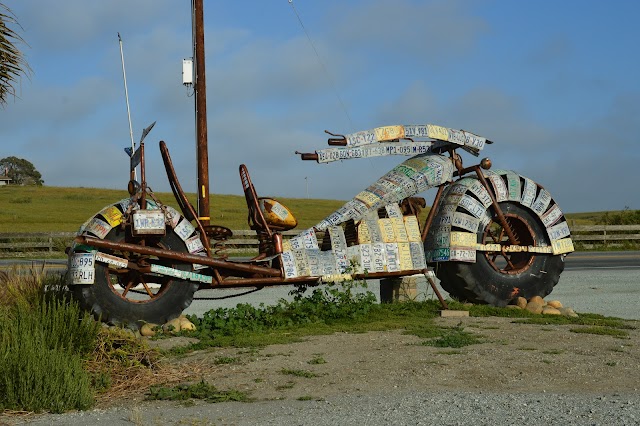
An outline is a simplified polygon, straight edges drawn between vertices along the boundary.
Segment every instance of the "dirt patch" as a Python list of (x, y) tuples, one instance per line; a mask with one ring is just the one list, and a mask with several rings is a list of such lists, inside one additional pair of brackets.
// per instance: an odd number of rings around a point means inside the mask
[[(192, 371), (193, 381), (204, 380), (222, 390), (234, 389), (247, 392), (254, 399), (318, 399), (348, 394), (363, 394), (418, 390), (424, 391), (455, 390), (473, 391), (478, 390), (509, 392), (608, 393), (637, 391), (640, 383), (640, 331), (631, 329), (627, 338), (571, 332), (577, 325), (534, 325), (514, 323), (512, 318), (440, 318), (435, 320), (439, 325), (450, 326), (462, 325), (464, 329), (481, 337), (484, 343), (457, 348), (438, 348), (421, 344), (426, 340), (398, 330), (357, 334), (347, 333), (308, 337), (304, 342), (270, 346), (258, 349), (225, 348), (200, 351), (169, 360), (174, 366)], [(636, 326), (638, 322), (630, 321), (629, 325)]]

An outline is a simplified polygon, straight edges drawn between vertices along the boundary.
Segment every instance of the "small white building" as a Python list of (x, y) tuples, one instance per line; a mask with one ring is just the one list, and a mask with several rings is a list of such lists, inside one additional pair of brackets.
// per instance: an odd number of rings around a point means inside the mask
[(0, 176), (0, 186), (4, 186), (9, 184), (10, 183), (12, 179), (7, 176)]

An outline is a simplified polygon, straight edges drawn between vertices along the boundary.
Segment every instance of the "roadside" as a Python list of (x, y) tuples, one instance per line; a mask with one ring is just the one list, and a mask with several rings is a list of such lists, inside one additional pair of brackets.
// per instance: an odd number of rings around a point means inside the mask
[(167, 361), (184, 371), (190, 371), (192, 382), (204, 380), (222, 390), (233, 389), (246, 392), (258, 402), (212, 404), (196, 401), (181, 404), (173, 401), (143, 401), (145, 395), (134, 395), (113, 405), (89, 412), (42, 416), (30, 419), (35, 425), (126, 424), (414, 424), (512, 424), (527, 419), (576, 422), (579, 418), (592, 424), (634, 424), (640, 417), (640, 398), (638, 393), (640, 352), (640, 332), (635, 321), (627, 322), (628, 337), (618, 338), (611, 335), (575, 333), (575, 329), (585, 326), (522, 324), (511, 318), (440, 318), (436, 320), (440, 325), (463, 328), (482, 339), (482, 343), (458, 348), (440, 348), (422, 345), (424, 339), (398, 331), (346, 333), (310, 337), (301, 342), (250, 349), (227, 348), (201, 351)]

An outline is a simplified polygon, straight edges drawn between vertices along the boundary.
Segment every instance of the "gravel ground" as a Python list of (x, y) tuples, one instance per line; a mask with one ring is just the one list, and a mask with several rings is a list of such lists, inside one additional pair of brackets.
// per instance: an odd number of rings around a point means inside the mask
[(318, 401), (266, 401), (251, 403), (229, 403), (211, 404), (199, 403), (190, 407), (173, 404), (144, 403), (133, 409), (119, 408), (106, 411), (97, 411), (48, 417), (32, 424), (51, 425), (173, 425), (357, 425), (485, 425), (506, 426), (535, 423), (544, 424), (593, 425), (636, 425), (640, 423), (640, 397), (637, 393), (604, 395), (600, 394), (574, 395), (548, 393), (438, 392), (417, 391), (406, 393), (389, 393), (369, 395), (350, 395)]
[[(141, 401), (143, 392), (118, 405), (79, 413), (32, 416), (24, 418), (0, 416), (0, 424), (69, 425), (301, 425), (468, 425), (508, 425), (528, 423), (594, 425), (640, 425), (640, 330), (631, 330), (629, 339), (571, 333), (567, 326), (543, 326), (515, 325), (503, 318), (468, 318), (462, 320), (466, 330), (472, 330), (487, 338), (487, 343), (465, 347), (459, 355), (416, 344), (420, 339), (396, 331), (355, 334), (338, 333), (331, 336), (314, 336), (302, 343), (270, 346), (253, 355), (240, 355), (231, 348), (193, 355), (178, 361), (221, 389), (249, 390), (257, 402), (209, 404), (199, 401), (188, 407), (175, 402)], [(563, 273), (563, 281), (552, 296), (582, 312), (595, 312), (627, 318), (637, 318), (637, 271), (611, 272), (597, 275), (589, 271)], [(322, 374), (313, 379), (284, 377), (281, 372), (283, 366), (314, 370)], [(217, 366), (206, 363), (218, 356), (244, 356), (237, 365)], [(328, 363), (310, 367), (308, 360), (320, 353)], [(278, 390), (289, 381), (295, 382), (291, 389)], [(460, 319), (441, 319), (455, 325)], [(297, 400), (310, 395), (312, 400)]]

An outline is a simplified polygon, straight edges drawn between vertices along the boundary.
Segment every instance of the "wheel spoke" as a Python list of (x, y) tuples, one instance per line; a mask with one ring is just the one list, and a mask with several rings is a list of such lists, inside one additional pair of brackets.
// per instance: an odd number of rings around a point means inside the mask
[(141, 283), (142, 283), (146, 291), (150, 298), (154, 298), (155, 296), (155, 295), (149, 287), (144, 279), (141, 279)]
[(133, 287), (134, 281), (133, 279), (129, 279), (129, 280), (123, 291), (122, 296), (124, 298), (130, 289)]

